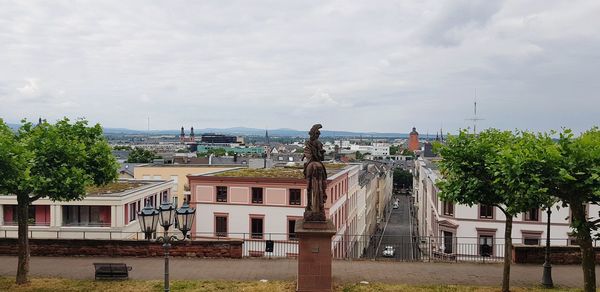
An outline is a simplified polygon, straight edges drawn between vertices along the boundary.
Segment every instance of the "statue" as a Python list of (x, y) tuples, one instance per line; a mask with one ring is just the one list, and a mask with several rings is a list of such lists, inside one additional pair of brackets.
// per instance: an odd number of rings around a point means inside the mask
[(304, 164), (304, 176), (307, 181), (307, 205), (304, 214), (304, 221), (316, 221), (325, 222), (326, 220), (324, 204), (327, 199), (326, 191), (327, 187), (327, 175), (325, 167), (323, 163), (325, 151), (323, 149), (323, 145), (318, 139), (320, 135), (319, 129), (322, 128), (322, 124), (314, 124), (309, 132), (310, 140), (306, 142), (304, 150), (304, 156), (307, 160)]

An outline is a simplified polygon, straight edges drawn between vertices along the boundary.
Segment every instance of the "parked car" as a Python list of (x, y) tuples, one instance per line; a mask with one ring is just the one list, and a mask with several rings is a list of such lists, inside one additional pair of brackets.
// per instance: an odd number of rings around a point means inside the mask
[(385, 247), (382, 254), (384, 258), (385, 257), (394, 257), (395, 253), (395, 250), (393, 246), (385, 246)]

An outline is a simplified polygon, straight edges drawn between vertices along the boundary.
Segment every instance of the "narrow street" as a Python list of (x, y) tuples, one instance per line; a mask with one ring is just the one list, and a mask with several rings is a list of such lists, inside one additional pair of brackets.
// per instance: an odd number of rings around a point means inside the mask
[[(383, 234), (378, 245), (376, 256), (379, 260), (383, 258), (383, 251), (386, 246), (392, 246), (395, 250), (394, 259), (402, 261), (412, 261), (414, 258), (414, 246), (412, 241), (411, 230), (410, 207), (410, 197), (405, 195), (394, 196), (399, 199), (399, 208), (392, 210), (390, 217), (384, 228)], [(394, 200), (392, 200), (392, 206)]]

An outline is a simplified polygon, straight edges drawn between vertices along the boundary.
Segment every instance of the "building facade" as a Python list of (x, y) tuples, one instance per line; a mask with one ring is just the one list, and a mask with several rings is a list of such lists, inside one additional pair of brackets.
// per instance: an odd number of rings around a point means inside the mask
[(144, 164), (142, 165), (138, 165), (134, 168), (133, 173), (134, 178), (140, 180), (169, 180), (173, 181), (173, 187), (172, 194), (177, 198), (176, 201), (181, 202), (186, 198), (186, 193), (189, 202), (189, 185), (187, 177), (188, 175), (197, 174), (202, 174), (217, 171), (221, 171), (233, 168), (235, 166), (211, 165), (200, 165), (178, 164)]
[[(31, 238), (113, 239), (140, 239), (140, 227), (137, 221), (137, 213), (147, 204), (157, 206), (163, 201), (171, 201), (172, 181), (139, 180), (121, 180), (103, 187), (91, 189), (82, 201), (54, 202), (46, 198), (36, 200), (30, 208), (29, 229)], [(17, 203), (16, 196), (0, 196), (0, 233), (7, 237), (17, 237)]]
[[(244, 247), (246, 256), (266, 256), (270, 253), (265, 251), (265, 241), (273, 240), (276, 249), (280, 247), (285, 248), (289, 256), (295, 256), (297, 252), (297, 244), (295, 236), (295, 221), (302, 218), (307, 201), (306, 182), (302, 174), (302, 169), (276, 168), (269, 169), (241, 169), (188, 176), (191, 188), (192, 203), (197, 209), (195, 229), (197, 237), (230, 237), (247, 239)], [(328, 175), (327, 200), (325, 204), (326, 215), (334, 224), (337, 231), (332, 240), (332, 251), (335, 257), (342, 258), (361, 253), (368, 230), (365, 228), (367, 213), (366, 185), (360, 183), (359, 178), (362, 168), (362, 164), (330, 165), (326, 164)], [(378, 182), (374, 179), (371, 185), (374, 199), (378, 197)], [(375, 210), (369, 213), (375, 214), (379, 211)], [(377, 204), (370, 203), (376, 209)]]

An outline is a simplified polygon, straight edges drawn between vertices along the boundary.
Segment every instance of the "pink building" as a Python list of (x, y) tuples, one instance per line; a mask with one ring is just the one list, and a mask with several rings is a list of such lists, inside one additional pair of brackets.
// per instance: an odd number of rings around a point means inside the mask
[[(195, 228), (197, 236), (243, 238), (247, 239), (244, 247), (246, 256), (265, 256), (265, 240), (273, 240), (276, 250), (279, 245), (286, 249), (288, 256), (296, 256), (297, 247), (294, 229), (295, 221), (302, 218), (307, 201), (306, 184), (301, 168), (276, 168), (266, 169), (248, 169), (242, 168), (199, 175), (188, 175), (193, 206), (197, 208)], [(328, 175), (327, 200), (325, 206), (327, 215), (334, 223), (338, 231), (334, 238), (332, 249), (335, 257), (343, 257), (347, 248), (344, 238), (348, 217), (348, 184), (350, 171), (357, 175), (361, 165), (341, 164), (326, 164)]]
[[(134, 238), (139, 237), (139, 223), (137, 223), (137, 213), (147, 202), (156, 207), (163, 200), (171, 201), (171, 190), (174, 181), (154, 180), (120, 180), (120, 181), (101, 188), (91, 189), (86, 197), (82, 201), (60, 202), (54, 202), (45, 198), (35, 201), (29, 210), (30, 234), (31, 238), (94, 238), (98, 239), (109, 238)], [(0, 196), (0, 236), (17, 237), (17, 205), (16, 196)]]

